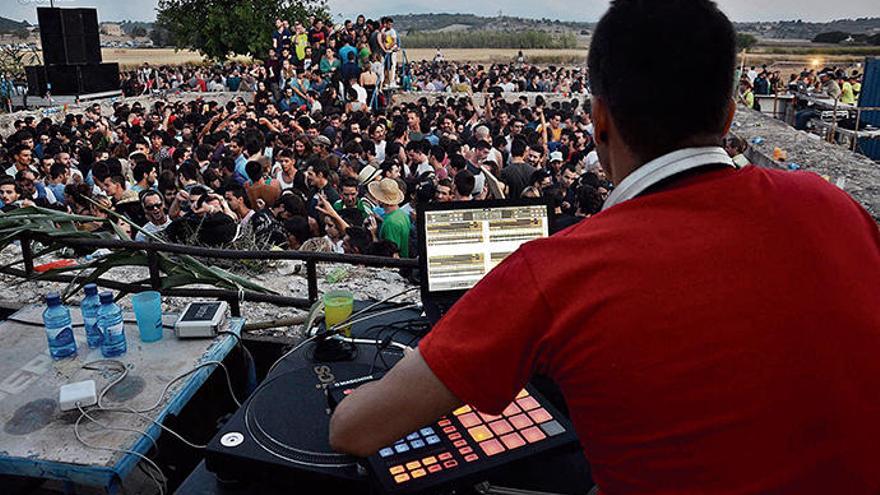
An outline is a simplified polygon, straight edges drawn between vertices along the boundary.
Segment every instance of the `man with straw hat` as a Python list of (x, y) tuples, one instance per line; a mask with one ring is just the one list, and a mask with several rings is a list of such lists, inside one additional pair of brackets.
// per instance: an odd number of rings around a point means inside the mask
[(368, 188), (370, 195), (380, 204), (384, 211), (384, 217), (378, 239), (391, 241), (399, 248), (401, 258), (409, 257), (409, 242), (411, 223), (408, 213), (400, 209), (400, 205), (406, 197), (394, 179), (384, 179), (369, 183)]

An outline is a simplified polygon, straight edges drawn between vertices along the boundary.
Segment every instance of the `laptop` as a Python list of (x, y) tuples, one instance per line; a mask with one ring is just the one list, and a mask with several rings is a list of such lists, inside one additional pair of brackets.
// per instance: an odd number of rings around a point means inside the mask
[(419, 253), (421, 297), (426, 316), (432, 324), (437, 322), (455, 302), (504, 259), (525, 243), (549, 235), (551, 210), (545, 198), (524, 199), (439, 203), (419, 205), (417, 221), (419, 237)]

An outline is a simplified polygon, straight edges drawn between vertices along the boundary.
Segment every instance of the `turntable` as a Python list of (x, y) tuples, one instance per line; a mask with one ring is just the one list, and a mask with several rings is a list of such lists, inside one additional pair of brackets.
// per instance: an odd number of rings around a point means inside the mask
[(485, 415), (465, 406), (386, 447), (367, 459), (359, 459), (335, 452), (328, 446), (330, 407), (355, 387), (382, 376), (371, 363), (374, 349), (362, 346), (357, 357), (362, 362), (308, 363), (307, 358), (288, 358), (254, 393), (211, 441), (206, 452), (206, 466), (222, 480), (244, 482), (268, 479), (277, 484), (296, 486), (297, 490), (338, 490), (345, 493), (368, 492), (371, 486), (386, 494), (422, 493), (472, 485), (485, 480), (490, 472), (514, 462), (558, 450), (579, 448), (572, 426), (561, 414), (531, 387), (524, 390), (500, 416)]

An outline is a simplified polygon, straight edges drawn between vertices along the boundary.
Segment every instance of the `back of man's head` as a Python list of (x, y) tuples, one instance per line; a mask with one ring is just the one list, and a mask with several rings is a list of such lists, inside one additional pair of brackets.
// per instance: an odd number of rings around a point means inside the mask
[[(646, 161), (707, 138), (716, 138), (719, 142), (723, 133), (732, 92), (736, 51), (734, 27), (711, 0), (614, 0), (594, 31), (588, 61), (592, 93), (607, 106), (612, 120), (628, 148), (642, 160)], [(682, 78), (687, 74), (696, 74), (700, 82), (692, 85)]]

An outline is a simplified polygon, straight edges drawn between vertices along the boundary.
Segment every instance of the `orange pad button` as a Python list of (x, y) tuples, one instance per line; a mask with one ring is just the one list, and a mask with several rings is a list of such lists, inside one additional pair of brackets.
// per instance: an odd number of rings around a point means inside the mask
[(395, 482), (399, 484), (410, 480), (410, 476), (407, 474), (399, 474), (394, 477)]
[(405, 472), (405, 468), (401, 465), (397, 465), (390, 468), (389, 471), (391, 475), (395, 475), (400, 474)]

